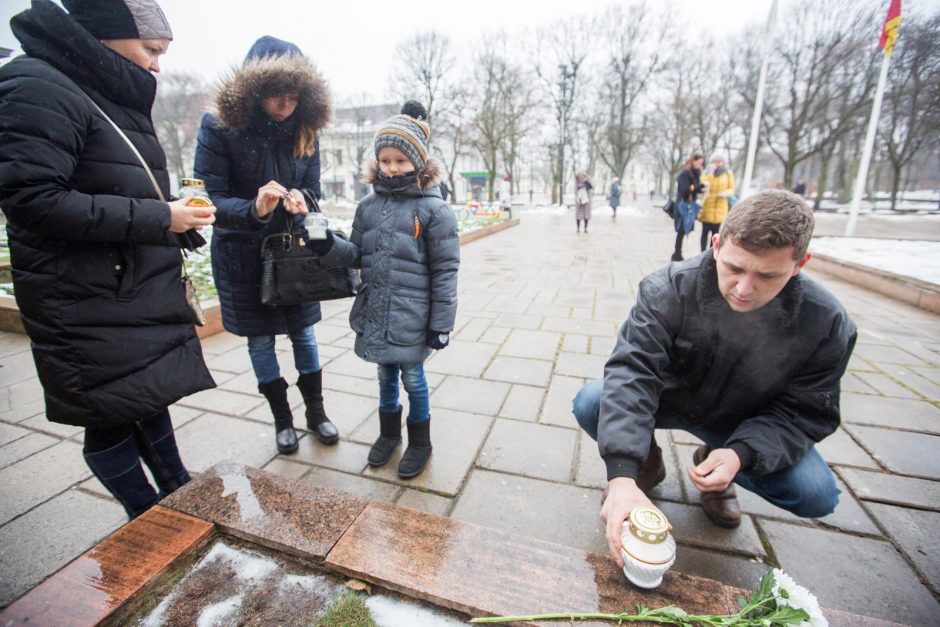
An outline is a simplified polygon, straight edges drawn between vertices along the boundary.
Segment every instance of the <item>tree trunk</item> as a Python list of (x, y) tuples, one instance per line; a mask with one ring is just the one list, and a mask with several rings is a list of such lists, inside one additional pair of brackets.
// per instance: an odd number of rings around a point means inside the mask
[(828, 184), (828, 179), (831, 157), (831, 155), (827, 155), (820, 158), (819, 169), (819, 174), (817, 178), (817, 191), (813, 207), (814, 211), (820, 211), (821, 201)]
[(892, 183), (890, 201), (890, 208), (892, 211), (896, 210), (897, 198), (901, 180), (902, 172), (902, 167), (898, 164), (892, 162)]

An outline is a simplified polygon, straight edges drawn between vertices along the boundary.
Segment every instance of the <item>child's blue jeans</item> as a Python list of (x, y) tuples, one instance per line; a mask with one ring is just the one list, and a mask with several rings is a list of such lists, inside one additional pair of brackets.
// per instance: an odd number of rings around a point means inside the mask
[(399, 411), (401, 407), (399, 403), (399, 376), (408, 395), (409, 403), (409, 410), (407, 421), (413, 423), (423, 422), (429, 419), (429, 393), (427, 381), (422, 363), (415, 364), (378, 364), (378, 373), (380, 397), (379, 403), (380, 411), (388, 413)]
[[(760, 496), (769, 502), (800, 517), (809, 518), (818, 518), (832, 513), (838, 503), (840, 493), (831, 471), (817, 450), (813, 448), (801, 459), (790, 467), (760, 476), (749, 475), (739, 472), (733, 482)], [(573, 412), (581, 428), (596, 441), (599, 418), (599, 410), (603, 384), (602, 378), (588, 382), (573, 399)], [(655, 429), (680, 429), (695, 435), (713, 449), (722, 447), (733, 430), (708, 427), (682, 416), (664, 416), (656, 415)]]
[[(254, 336), (248, 337), (248, 351), (256, 378), (259, 385), (279, 379), (281, 375), (275, 349), (275, 336)], [(309, 374), (320, 370), (317, 345), (313, 325), (288, 335), (292, 344), (295, 366), (300, 374)]]

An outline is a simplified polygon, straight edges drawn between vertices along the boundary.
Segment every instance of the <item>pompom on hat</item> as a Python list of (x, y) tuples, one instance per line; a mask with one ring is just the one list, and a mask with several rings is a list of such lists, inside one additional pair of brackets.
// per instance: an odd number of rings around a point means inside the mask
[(160, 6), (153, 0), (63, 0), (63, 4), (71, 16), (94, 37), (100, 40), (131, 39), (173, 39), (171, 28)]
[(417, 170), (423, 169), (428, 159), (428, 145), (430, 137), (430, 129), (427, 123), (404, 114), (398, 114), (385, 121), (376, 133), (374, 139), (374, 148), (376, 159), (381, 148), (390, 147), (398, 149), (407, 156)]

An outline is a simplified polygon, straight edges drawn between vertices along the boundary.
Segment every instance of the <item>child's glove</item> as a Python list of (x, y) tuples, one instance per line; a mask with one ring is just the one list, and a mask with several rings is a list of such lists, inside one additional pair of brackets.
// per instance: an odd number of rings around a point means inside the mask
[(316, 255), (321, 256), (326, 255), (331, 249), (333, 245), (333, 236), (330, 229), (326, 229), (326, 238), (321, 240), (311, 239), (308, 240), (308, 246)]
[(441, 350), (447, 347), (449, 343), (449, 333), (443, 333), (436, 331), (428, 330), (426, 336), (426, 344), (434, 350)]

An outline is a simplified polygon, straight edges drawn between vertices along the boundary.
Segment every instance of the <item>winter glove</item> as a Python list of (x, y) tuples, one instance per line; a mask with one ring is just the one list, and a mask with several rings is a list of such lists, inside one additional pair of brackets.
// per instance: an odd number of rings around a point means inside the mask
[(441, 350), (447, 347), (449, 343), (449, 333), (444, 333), (432, 330), (428, 330), (426, 336), (426, 342), (428, 346), (435, 350)]
[(333, 235), (331, 229), (326, 229), (326, 238), (321, 240), (313, 239), (308, 239), (308, 247), (318, 256), (322, 256), (327, 254), (331, 249), (333, 245)]

